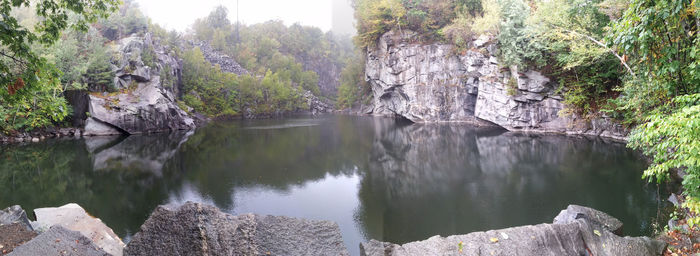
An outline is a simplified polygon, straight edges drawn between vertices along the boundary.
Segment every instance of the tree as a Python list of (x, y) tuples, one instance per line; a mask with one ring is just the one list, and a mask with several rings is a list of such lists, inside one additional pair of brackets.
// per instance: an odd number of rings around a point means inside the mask
[[(2, 48), (0, 52), (0, 85), (4, 85), (0, 89), (5, 90), (4, 86), (21, 80), (34, 80), (34, 74), (46, 62), (31, 49), (31, 45), (35, 43), (50, 45), (58, 39), (62, 31), (69, 27), (83, 31), (87, 30), (89, 23), (94, 21), (101, 17), (106, 17), (112, 11), (116, 9), (119, 0), (47, 0), (41, 1), (16, 0), (0, 2), (0, 14), (3, 18), (0, 28), (0, 44)], [(12, 11), (21, 7), (34, 8), (39, 19), (33, 28), (28, 28), (21, 25), (16, 18), (12, 16)], [(69, 19), (71, 13), (77, 14), (75, 20)], [(33, 86), (38, 84), (25, 81), (28, 85)]]

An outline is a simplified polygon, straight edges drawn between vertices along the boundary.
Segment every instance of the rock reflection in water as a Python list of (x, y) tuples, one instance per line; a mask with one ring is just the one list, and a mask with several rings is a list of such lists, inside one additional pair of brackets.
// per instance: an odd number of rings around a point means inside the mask
[(599, 139), (586, 139), (552, 135), (528, 135), (505, 132), (497, 129), (452, 125), (419, 125), (405, 126), (381, 125), (373, 144), (366, 173), (360, 189), (361, 207), (359, 216), (368, 237), (400, 243), (424, 239), (435, 234), (447, 235), (512, 226), (550, 222), (556, 213), (570, 204), (588, 205), (607, 212), (625, 221), (627, 234), (642, 234), (650, 232), (650, 222), (656, 215), (657, 196), (654, 189), (646, 189), (639, 176), (644, 164), (622, 144), (608, 143)]
[(181, 146), (194, 132), (177, 131), (169, 134), (164, 134), (148, 136), (108, 137), (91, 137), (85, 139), (86, 147), (91, 156), (93, 164), (93, 169), (97, 171), (122, 170), (145, 172), (150, 173), (157, 177), (163, 177), (163, 169), (166, 162), (175, 156)]
[(359, 242), (370, 239), (399, 243), (425, 239), (436, 234), (447, 235), (511, 226), (550, 222), (556, 213), (570, 204), (581, 204), (601, 210), (621, 219), (625, 224), (625, 233), (632, 235), (650, 234), (650, 221), (657, 215), (656, 187), (647, 188), (640, 176), (645, 166), (638, 156), (621, 144), (577, 138), (515, 134), (492, 128), (476, 128), (465, 125), (408, 125), (394, 120), (362, 117), (333, 116), (313, 119), (300, 118), (213, 123), (194, 132), (73, 140), (54, 140), (33, 144), (0, 146), (0, 208), (20, 203), (28, 212), (38, 207), (59, 206), (73, 201), (101, 219), (123, 238), (134, 234), (155, 207), (161, 204), (191, 200), (211, 203), (231, 213), (257, 212), (313, 219), (328, 219), (339, 223), (347, 246), (353, 255), (359, 254)]

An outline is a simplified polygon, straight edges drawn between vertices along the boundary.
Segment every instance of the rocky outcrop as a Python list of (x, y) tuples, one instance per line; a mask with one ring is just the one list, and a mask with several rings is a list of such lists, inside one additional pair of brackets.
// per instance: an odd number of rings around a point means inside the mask
[(621, 224), (618, 220), (606, 214), (593, 209), (572, 205), (557, 216), (553, 224), (544, 224), (470, 233), (465, 235), (458, 235), (446, 237), (436, 236), (423, 241), (409, 243), (402, 245), (381, 242), (374, 240), (361, 244), (361, 255), (366, 256), (423, 255), (577, 255), (628, 256), (662, 255), (666, 247), (664, 242), (643, 237), (621, 237), (615, 234)]
[(309, 107), (309, 112), (314, 115), (324, 113), (328, 113), (333, 112), (334, 109), (332, 105), (322, 100), (318, 97), (309, 91), (304, 91), (303, 95), (302, 95), (306, 101)]
[(179, 207), (173, 208), (161, 206), (156, 209), (142, 226), (140, 232), (135, 235), (125, 250), (125, 255), (198, 255), (202, 254), (211, 255), (349, 255), (342, 239), (338, 225), (327, 221), (312, 221), (285, 217), (265, 216), (251, 214), (235, 216), (224, 213), (214, 207), (195, 203), (189, 202)]
[(454, 46), (440, 43), (430, 44), (418, 44), (416, 33), (405, 30), (400, 32), (391, 30), (382, 36), (375, 47), (370, 47), (367, 52), (366, 77), (372, 87), (374, 99), (374, 107), (369, 113), (375, 115), (404, 117), (414, 122), (468, 122), (478, 124), (492, 123), (513, 131), (549, 132), (592, 135), (622, 139), (626, 137), (627, 131), (620, 125), (605, 117), (590, 120), (560, 114), (564, 108), (563, 99), (556, 92), (556, 83), (538, 72), (531, 70), (519, 70), (515, 67), (502, 67), (494, 56), (496, 51), (496, 45), (492, 39), (482, 36), (472, 42), (472, 48), (463, 53), (456, 53)]
[[(117, 235), (107, 226), (101, 220), (87, 214), (83, 208), (76, 204), (68, 204), (63, 206), (55, 208), (42, 208), (33, 210), (38, 221), (32, 223), (33, 228), (41, 231), (48, 230), (52, 230), (56, 227), (60, 227), (72, 231), (76, 231), (83, 236), (87, 238), (90, 243), (85, 243), (86, 246), (94, 244), (95, 247), (114, 256), (122, 255), (122, 252), (125, 245)], [(55, 232), (59, 234), (66, 233), (60, 230)], [(72, 234), (71, 237), (77, 237)]]
[(85, 129), (85, 135), (91, 136), (117, 134), (136, 134), (191, 129), (195, 128), (195, 121), (175, 103), (180, 91), (181, 67), (179, 61), (170, 54), (170, 49), (153, 41), (149, 33), (142, 37), (136, 36), (127, 37), (116, 42), (112, 62), (112, 68), (115, 72), (113, 93), (103, 92), (93, 92), (88, 96), (89, 116)]
[(231, 57), (225, 54), (223, 54), (213, 49), (208, 43), (200, 41), (188, 41), (189, 47), (199, 47), (205, 59), (213, 65), (219, 65), (222, 71), (239, 75), (250, 74), (250, 72), (244, 68)]

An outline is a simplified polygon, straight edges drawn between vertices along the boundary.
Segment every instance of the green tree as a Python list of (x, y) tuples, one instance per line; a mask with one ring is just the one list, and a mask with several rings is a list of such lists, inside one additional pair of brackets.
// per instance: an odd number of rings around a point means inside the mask
[[(64, 29), (71, 27), (82, 31), (87, 30), (89, 23), (95, 21), (101, 17), (106, 17), (111, 11), (115, 10), (118, 2), (117, 0), (46, 0), (33, 3), (29, 0), (0, 1), (0, 14), (3, 18), (0, 28), (0, 44), (2, 48), (0, 52), (0, 85), (15, 83), (18, 79), (29, 80), (45, 62), (30, 46), (36, 42), (47, 46), (52, 44), (57, 40)], [(31, 28), (23, 27), (12, 14), (12, 10), (24, 7), (28, 8), (32, 6), (40, 20)], [(69, 20), (71, 12), (77, 14), (75, 20)], [(34, 83), (24, 83), (30, 86), (38, 85)]]

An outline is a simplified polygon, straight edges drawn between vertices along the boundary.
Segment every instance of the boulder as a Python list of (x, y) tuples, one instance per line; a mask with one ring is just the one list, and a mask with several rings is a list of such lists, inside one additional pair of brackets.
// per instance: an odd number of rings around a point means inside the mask
[(125, 245), (115, 233), (99, 219), (91, 216), (81, 207), (76, 204), (69, 204), (56, 208), (45, 208), (35, 209), (34, 212), (38, 220), (31, 225), (37, 230), (48, 230), (53, 227), (60, 226), (66, 229), (79, 232), (90, 240), (98, 248), (112, 255), (118, 256), (122, 254), (123, 249)]
[(24, 228), (30, 231), (33, 229), (25, 211), (18, 205), (16, 205), (4, 209), (0, 211), (0, 226), (12, 224), (17, 223), (21, 224)]
[[(187, 130), (195, 128), (194, 120), (176, 104), (174, 95), (160, 86), (160, 78), (156, 77), (147, 83), (141, 83), (129, 93), (118, 94), (110, 96), (103, 96), (89, 95), (89, 106), (91, 118), (116, 128), (129, 134), (137, 134), (181, 130)], [(85, 129), (87, 134), (111, 135), (115, 133), (109, 131), (105, 131), (105, 127), (91, 126), (89, 122)]]
[(349, 255), (342, 239), (338, 225), (327, 221), (313, 221), (286, 217), (266, 216), (251, 214), (235, 216), (221, 212), (216, 207), (189, 202), (179, 207), (159, 206), (141, 227), (141, 231), (134, 236), (124, 251), (125, 255), (198, 255), (202, 254), (213, 255)]
[(93, 118), (89, 117), (86, 121), (85, 130), (84, 136), (102, 136), (117, 135), (124, 134), (120, 130), (108, 124)]
[(55, 226), (46, 231), (30, 241), (14, 249), (8, 256), (12, 256), (63, 255), (98, 256), (110, 255), (111, 254), (99, 248), (89, 239), (78, 232), (69, 230), (61, 226)]
[[(413, 242), (402, 245), (372, 241), (361, 244), (361, 255), (365, 256), (406, 255), (486, 255), (505, 256), (528, 255), (573, 255), (620, 256), (631, 256), (662, 255), (666, 248), (666, 243), (645, 237), (621, 237), (613, 233), (608, 228), (616, 228), (620, 221), (598, 211), (578, 206), (571, 206), (561, 213), (558, 223), (526, 226), (472, 233), (447, 237), (435, 236), (423, 241)], [(579, 216), (572, 219), (573, 215)]]
[(591, 208), (575, 205), (569, 205), (566, 209), (561, 211), (553, 220), (553, 224), (567, 224), (573, 222), (578, 219), (584, 218), (603, 227), (607, 230), (617, 235), (623, 235), (623, 223), (617, 219), (605, 213)]

